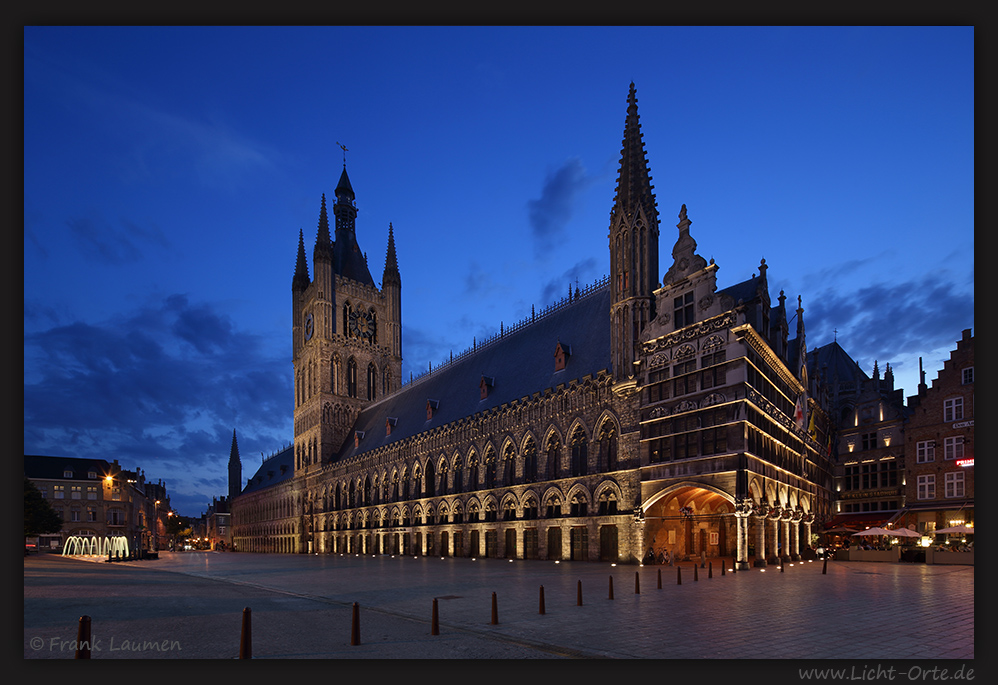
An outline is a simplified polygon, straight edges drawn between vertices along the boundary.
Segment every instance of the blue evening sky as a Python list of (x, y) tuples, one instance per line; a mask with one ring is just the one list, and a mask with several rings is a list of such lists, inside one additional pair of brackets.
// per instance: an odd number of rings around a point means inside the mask
[(237, 431), (245, 476), (292, 439), (291, 288), (299, 230), (304, 231), (310, 269), (321, 197), (332, 198), (344, 156), (356, 196), (358, 240), (380, 285), (391, 222), (403, 285), (403, 377), (407, 380), (483, 338), (609, 273), (607, 238), (630, 82), (635, 83), (645, 144), (660, 212), (662, 273), (669, 267), (680, 206), (686, 203), (700, 254), (717, 262), (720, 288), (749, 278), (765, 258), (773, 297), (802, 298), (809, 349), (837, 340), (868, 374), (890, 363), (906, 396), (916, 392), (920, 356), (930, 385), (964, 329), (974, 326), (974, 29), (966, 27), (44, 27), (24, 29), (24, 452), (30, 454), (104, 457), (164, 481), (180, 514), (197, 515), (226, 490), (226, 467), (233, 428)]

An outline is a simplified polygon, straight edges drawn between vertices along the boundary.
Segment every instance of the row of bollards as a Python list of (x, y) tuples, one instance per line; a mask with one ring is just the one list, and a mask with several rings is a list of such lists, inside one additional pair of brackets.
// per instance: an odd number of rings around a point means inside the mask
[[(75, 659), (91, 659), (91, 617), (82, 615), (79, 620)], [(239, 650), (239, 659), (252, 659), (252, 637), (251, 608), (245, 607), (242, 613), (242, 623)], [(351, 633), (350, 642), (351, 646), (361, 645), (360, 630), (359, 605), (355, 601), (352, 605)], [(437, 597), (432, 600), (431, 635), (439, 635), (439, 618)], [(491, 625), (499, 625), (497, 593), (493, 592), (491, 598)], [(546, 612), (545, 605), (544, 585), (539, 587), (539, 604), (538, 613), (543, 616)], [(583, 606), (582, 581), (577, 581), (577, 606)], [(634, 594), (640, 594), (640, 573), (635, 571)], [(609, 576), (608, 599), (614, 600), (613, 576)], [(662, 569), (657, 569), (657, 588), (662, 590)], [(682, 585), (682, 567), (677, 565), (677, 585)], [(698, 567), (693, 564), (693, 580), (698, 582)], [(708, 579), (713, 577), (712, 562), (707, 565)], [(822, 574), (827, 574), (827, 556), (823, 560)], [(721, 576), (725, 575), (725, 565), (721, 564)], [(780, 573), (784, 572), (784, 563), (781, 558)], [(737, 567), (733, 567), (732, 572), (737, 572)]]

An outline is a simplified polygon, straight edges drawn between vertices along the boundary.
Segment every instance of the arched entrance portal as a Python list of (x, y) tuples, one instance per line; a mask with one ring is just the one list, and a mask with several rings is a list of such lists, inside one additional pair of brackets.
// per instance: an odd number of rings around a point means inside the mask
[(701, 554), (709, 558), (736, 555), (736, 525), (734, 515), (734, 503), (725, 493), (693, 484), (682, 484), (657, 493), (644, 506), (643, 557), (646, 561), (650, 550), (654, 555), (657, 563), (665, 556), (675, 561), (701, 558)]

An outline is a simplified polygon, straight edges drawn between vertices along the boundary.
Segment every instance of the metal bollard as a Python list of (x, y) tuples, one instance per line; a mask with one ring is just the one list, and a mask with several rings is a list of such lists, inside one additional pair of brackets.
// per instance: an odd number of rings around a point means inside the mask
[(640, 585), (639, 574), (636, 570), (635, 575), (635, 586), (634, 593), (636, 594), (640, 594)]
[(677, 566), (677, 585), (681, 585), (682, 584), (681, 573), (681, 566)]
[(251, 609), (247, 607), (243, 609), (242, 618), (242, 624), (239, 653), (239, 659), (252, 659), (252, 653), (251, 617)]
[(712, 578), (712, 562), (708, 562), (708, 579)]
[(541, 584), (539, 592), (539, 614), (543, 615), (545, 612), (544, 587)]
[(84, 615), (79, 618), (78, 632), (76, 646), (75, 659), (91, 659), (91, 617)]
[(433, 598), (432, 606), (431, 627), (431, 635), (439, 635), (438, 608), (438, 602), (437, 598)]
[(612, 600), (614, 599), (613, 588), (613, 578), (612, 576), (613, 575), (609, 576), (609, 588), (608, 599)]
[(491, 624), (496, 626), (499, 622), (498, 620), (497, 599), (496, 592), (492, 592), (492, 609)]
[(658, 569), (657, 580), (657, 589), (662, 589), (662, 580), (661, 569)]
[(582, 584), (580, 579), (577, 584), (577, 606), (583, 606), (582, 593)]
[(694, 567), (694, 581), (698, 581), (698, 567), (694, 564), (693, 569)]
[(359, 606), (355, 601), (352, 606), (351, 644), (351, 646), (361, 645), (360, 633), (359, 614)]

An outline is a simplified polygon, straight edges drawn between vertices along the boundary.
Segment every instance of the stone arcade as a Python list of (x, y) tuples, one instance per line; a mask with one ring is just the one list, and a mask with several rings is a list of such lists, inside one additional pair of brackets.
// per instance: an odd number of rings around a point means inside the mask
[(321, 204), (310, 280), (302, 233), (292, 282), (295, 442), (264, 462), (232, 502), (233, 542), (236, 551), (439, 555), (633, 562), (667, 551), (672, 558), (733, 556), (740, 568), (797, 558), (810, 542), (810, 522), (830, 513), (831, 468), (828, 459), (828, 418), (807, 378), (803, 309), (798, 298), (794, 339), (790, 339), (784, 293), (771, 304), (764, 259), (749, 279), (718, 289), (717, 265), (698, 256), (685, 205), (681, 208), (671, 263), (659, 282), (659, 218), (638, 117), (636, 91), (631, 83), (615, 199), (609, 226), (609, 275), (402, 386), (401, 281), (391, 225), (381, 289), (374, 283), (356, 239), (354, 193), (344, 166), (335, 194), (335, 234), (330, 234), (324, 195)]

